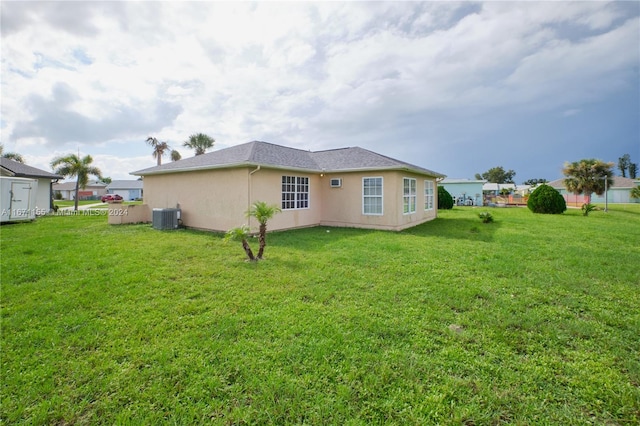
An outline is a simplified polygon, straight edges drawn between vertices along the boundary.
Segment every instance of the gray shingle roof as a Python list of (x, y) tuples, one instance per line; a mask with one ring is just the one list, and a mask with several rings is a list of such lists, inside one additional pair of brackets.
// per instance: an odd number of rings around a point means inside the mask
[[(620, 177), (621, 176), (613, 176), (613, 184), (609, 188), (613, 189), (618, 188), (633, 188), (639, 185), (632, 179)], [(564, 182), (565, 178), (561, 178), (547, 183), (549, 185), (557, 189), (566, 189)]]
[(398, 169), (408, 170), (437, 177), (445, 177), (442, 174), (357, 147), (312, 152), (258, 141), (243, 144), (174, 162), (133, 172), (133, 175), (146, 175), (243, 166), (260, 166), (316, 172), (340, 172), (361, 170)]
[(143, 181), (139, 180), (114, 180), (109, 184), (107, 186), (107, 190), (122, 189), (143, 189)]
[(309, 153), (315, 159), (321, 170), (328, 172), (358, 170), (385, 169), (404, 169), (439, 177), (445, 176), (437, 172), (414, 165), (379, 154), (359, 147), (350, 147), (346, 148), (314, 152)]
[(19, 177), (38, 178), (61, 179), (64, 177), (18, 162), (6, 158), (0, 157), (0, 166), (5, 169), (11, 172), (14, 176)]
[[(54, 184), (53, 187), (54, 190), (75, 190), (76, 181), (68, 181), (70, 182), (65, 182)], [(85, 188), (98, 189), (106, 188), (107, 185), (105, 183), (96, 181), (91, 181), (86, 184)]]

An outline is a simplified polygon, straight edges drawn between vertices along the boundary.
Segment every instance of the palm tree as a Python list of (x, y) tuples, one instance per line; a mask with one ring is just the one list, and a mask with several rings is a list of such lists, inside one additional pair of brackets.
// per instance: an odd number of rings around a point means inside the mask
[(231, 229), (227, 232), (224, 238), (225, 242), (232, 240), (240, 240), (247, 256), (250, 261), (255, 261), (256, 259), (247, 241), (249, 234), (249, 229), (245, 224), (243, 226)]
[(633, 188), (630, 193), (630, 197), (636, 199), (640, 199), (640, 186), (637, 186)]
[(58, 157), (51, 162), (51, 166), (55, 171), (56, 174), (68, 177), (76, 176), (75, 197), (75, 210), (78, 211), (78, 200), (79, 188), (85, 188), (88, 182), (88, 176), (93, 175), (102, 180), (102, 172), (96, 167), (90, 165), (94, 161), (90, 155), (80, 158), (79, 155), (71, 154), (70, 155)]
[(576, 194), (584, 194), (587, 198), (587, 204), (590, 203), (591, 194), (594, 193), (601, 196), (605, 191), (605, 187), (613, 185), (613, 173), (612, 169), (615, 163), (606, 163), (600, 160), (594, 159), (584, 159), (571, 163), (565, 163), (563, 173), (567, 177), (564, 181), (567, 190)]
[(247, 216), (256, 218), (260, 225), (259, 230), (259, 250), (257, 255), (257, 259), (262, 259), (263, 257), (264, 249), (266, 245), (266, 237), (267, 221), (271, 219), (277, 213), (281, 212), (281, 209), (275, 205), (269, 205), (265, 202), (261, 201), (256, 201), (252, 206), (252, 208), (247, 212)]
[(183, 144), (184, 146), (195, 150), (195, 155), (201, 155), (205, 153), (207, 149), (212, 148), (214, 144), (215, 140), (211, 137), (205, 134), (200, 133), (190, 135), (188, 140)]
[(167, 142), (162, 142), (158, 141), (155, 137), (147, 137), (146, 143), (153, 147), (152, 157), (157, 159), (157, 165), (160, 166), (162, 161), (162, 157), (164, 156), (166, 151), (170, 149)]
[(177, 161), (181, 159), (182, 158), (180, 153), (176, 150), (171, 150), (170, 157), (171, 157), (171, 161)]
[(14, 161), (19, 162), (24, 164), (25, 162), (24, 158), (19, 154), (17, 153), (12, 152), (8, 152), (4, 153), (4, 148), (3, 144), (0, 144), (0, 156), (2, 156), (2, 158), (6, 158)]

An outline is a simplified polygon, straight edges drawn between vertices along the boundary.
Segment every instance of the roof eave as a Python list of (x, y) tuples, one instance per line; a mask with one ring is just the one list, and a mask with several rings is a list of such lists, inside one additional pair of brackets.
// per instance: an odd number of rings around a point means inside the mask
[(4, 167), (2, 167), (2, 171), (3, 170), (7, 173), (8, 173), (9, 178), (10, 177), (15, 177), (16, 175), (16, 173), (9, 169)]
[(233, 163), (218, 165), (211, 165), (191, 167), (185, 167), (181, 168), (144, 172), (144, 170), (129, 173), (135, 176), (157, 175), (190, 172), (197, 171), (215, 170), (248, 167), (246, 168), (257, 167), (281, 170), (286, 170), (310, 173), (321, 173), (323, 170), (306, 168), (285, 166), (252, 162), (241, 162), (237, 163)]
[(439, 178), (443, 178), (447, 176), (433, 171), (432, 171), (404, 166), (387, 166), (383, 167), (360, 167), (352, 168), (330, 169), (322, 170), (323, 173), (338, 173), (361, 172), (389, 171), (404, 171)]
[(296, 167), (250, 162), (235, 163), (220, 165), (211, 165), (195, 167), (189, 167), (145, 172), (142, 170), (130, 173), (131, 175), (140, 176), (170, 174), (197, 171), (215, 170), (246, 167), (259, 167), (277, 170), (282, 170), (309, 173), (339, 173), (362, 172), (389, 171), (405, 171), (437, 178), (445, 178), (446, 175), (431, 171), (403, 166), (365, 167), (350, 168), (330, 169), (324, 169)]
[(58, 175), (52, 176), (45, 176), (41, 175), (31, 174), (15, 173), (14, 176), (19, 177), (23, 177), (37, 179), (59, 180), (65, 178), (62, 176), (56, 176)]

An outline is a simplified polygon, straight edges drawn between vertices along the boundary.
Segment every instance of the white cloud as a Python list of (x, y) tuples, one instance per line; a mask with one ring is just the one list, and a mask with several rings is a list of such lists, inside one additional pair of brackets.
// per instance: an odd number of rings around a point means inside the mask
[(462, 127), (481, 135), (496, 115), (519, 111), (582, 111), (584, 102), (596, 102), (638, 84), (638, 9), (623, 3), (583, 2), (489, 2), (485, 3), (421, 2), (272, 3), (164, 2), (95, 2), (54, 3), (2, 2), (2, 139), (37, 155), (60, 149), (102, 150), (107, 155), (137, 158), (145, 150), (144, 141), (150, 134), (179, 147), (190, 133), (205, 132), (216, 138), (218, 147), (259, 139), (308, 148), (363, 144), (383, 146), (394, 138), (394, 152), (408, 152), (428, 134), (431, 140), (463, 141)]

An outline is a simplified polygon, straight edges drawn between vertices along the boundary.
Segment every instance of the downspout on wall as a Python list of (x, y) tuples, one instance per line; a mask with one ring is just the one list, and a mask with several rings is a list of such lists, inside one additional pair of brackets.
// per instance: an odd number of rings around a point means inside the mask
[[(258, 165), (255, 170), (251, 171), (249, 174), (248, 196), (248, 201), (247, 212), (250, 211), (251, 207), (252, 197), (252, 175), (261, 170), (261, 166), (259, 165)], [(251, 217), (247, 216), (247, 225), (250, 229), (250, 221)]]

